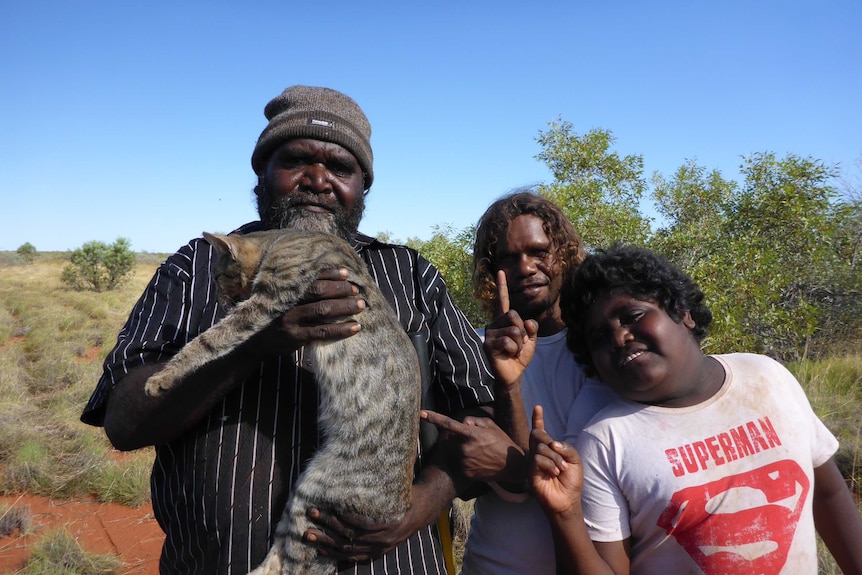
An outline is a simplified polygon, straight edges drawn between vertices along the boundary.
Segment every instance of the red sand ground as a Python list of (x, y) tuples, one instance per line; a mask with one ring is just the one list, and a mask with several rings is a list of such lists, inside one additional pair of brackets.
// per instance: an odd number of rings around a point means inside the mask
[(32, 545), (48, 531), (64, 527), (86, 551), (99, 554), (110, 553), (120, 555), (126, 565), (123, 575), (158, 575), (158, 559), (164, 535), (152, 515), (152, 507), (148, 504), (135, 509), (115, 504), (105, 504), (92, 501), (65, 501), (27, 495), (0, 496), (0, 504), (28, 508), (31, 518), (31, 525), (28, 535), (22, 537), (18, 531), (0, 540), (0, 574), (14, 574), (25, 565)]

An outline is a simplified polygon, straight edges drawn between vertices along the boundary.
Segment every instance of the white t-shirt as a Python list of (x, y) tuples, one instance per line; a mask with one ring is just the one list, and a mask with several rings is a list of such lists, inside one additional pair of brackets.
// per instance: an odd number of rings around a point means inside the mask
[[(513, 503), (505, 501), (492, 491), (476, 499), (462, 567), (462, 575), (554, 575), (556, 567), (551, 531), (544, 513), (532, 497), (523, 502)], [(614, 394), (603, 385), (587, 378), (566, 346), (566, 329), (554, 335), (538, 338), (535, 355), (522, 377), (522, 394), (527, 420), (530, 422), (534, 405), (542, 405), (546, 430), (554, 438), (573, 442), (579, 430)]]
[(616, 541), (631, 537), (632, 574), (695, 573), (809, 574), (817, 572), (816, 542), (812, 508), (813, 469), (827, 462), (837, 449), (837, 440), (814, 414), (800, 384), (781, 364), (761, 355), (733, 354), (715, 357), (725, 368), (726, 380), (718, 394), (701, 404), (684, 408), (666, 408), (639, 404), (618, 398), (597, 414), (581, 433), (576, 444), (584, 465), (585, 479), (583, 497), (584, 512), (593, 541)]

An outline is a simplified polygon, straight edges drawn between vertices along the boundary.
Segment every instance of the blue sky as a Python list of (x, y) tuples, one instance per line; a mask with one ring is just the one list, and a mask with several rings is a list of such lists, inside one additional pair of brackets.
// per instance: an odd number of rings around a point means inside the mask
[(606, 2), (339, 2), (100, 0), (3, 2), (0, 20), (0, 250), (13, 250), (28, 241), (41, 251), (72, 250), (87, 241), (129, 238), (134, 251), (171, 252), (203, 231), (228, 231), (256, 217), (250, 154), (264, 124), (263, 105), (290, 84), (331, 86), (354, 97), (370, 116), (376, 175), (361, 230), (372, 235), (386, 230), (396, 239), (429, 238), (435, 226), (467, 227), (496, 197), (515, 187), (551, 180), (548, 170), (536, 160), (538, 132), (557, 117), (569, 121), (580, 134), (597, 127), (613, 131), (618, 152), (643, 155), (647, 176), (656, 170), (669, 177), (687, 158), (736, 180), (741, 156), (764, 151), (812, 156), (856, 174), (862, 146), (862, 3), (855, 1)]

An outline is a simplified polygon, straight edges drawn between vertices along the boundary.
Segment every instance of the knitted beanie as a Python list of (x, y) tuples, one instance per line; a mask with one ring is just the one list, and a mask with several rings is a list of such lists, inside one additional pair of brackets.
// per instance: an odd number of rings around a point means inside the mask
[(263, 175), (271, 154), (280, 145), (291, 138), (309, 138), (339, 144), (348, 150), (355, 156), (365, 175), (364, 188), (369, 189), (373, 180), (373, 157), (370, 143), (371, 127), (365, 115), (356, 102), (345, 94), (328, 88), (304, 86), (293, 86), (286, 89), (266, 105), (264, 113), (269, 122), (260, 135), (251, 159), (252, 167), (258, 176)]

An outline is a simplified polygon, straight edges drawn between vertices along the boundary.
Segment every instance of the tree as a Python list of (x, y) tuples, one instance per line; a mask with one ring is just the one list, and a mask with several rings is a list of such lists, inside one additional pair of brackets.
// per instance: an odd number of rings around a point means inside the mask
[(719, 249), (716, 244), (722, 241), (723, 230), (726, 220), (727, 205), (737, 191), (736, 182), (726, 180), (715, 170), (707, 174), (705, 168), (696, 164), (693, 160), (686, 160), (685, 164), (678, 169), (672, 179), (668, 180), (656, 172), (653, 177), (653, 197), (657, 210), (664, 218), (666, 225), (655, 232), (649, 242), (651, 248), (666, 256), (684, 269), (690, 269)]
[(124, 238), (119, 238), (112, 244), (107, 246), (104, 242), (92, 241), (88, 242), (73, 252), (70, 257), (70, 263), (62, 270), (61, 281), (70, 287), (79, 290), (88, 289), (100, 292), (116, 288), (124, 282), (132, 272), (135, 262), (135, 254), (131, 252), (128, 240)]
[(435, 226), (432, 238), (427, 241), (411, 240), (407, 243), (419, 252), (436, 267), (445, 279), (448, 289), (453, 300), (473, 325), (484, 325), (486, 319), (472, 294), (472, 257), (473, 239), (475, 235), (475, 225), (461, 230), (455, 230), (450, 225), (443, 228)]
[(817, 160), (791, 154), (781, 159), (770, 153), (759, 153), (744, 158), (741, 168), (744, 179), (741, 186), (723, 179), (716, 171), (709, 174), (691, 161), (679, 169), (672, 180), (654, 176), (654, 196), (659, 210), (670, 223), (650, 238), (650, 246), (684, 268), (701, 284), (716, 320), (706, 345), (709, 351), (742, 350), (765, 353), (784, 359), (795, 359), (820, 350), (841, 339), (837, 330), (860, 329), (859, 270), (852, 260), (852, 207), (839, 199), (832, 184), (837, 169)]
[(795, 358), (804, 353), (829, 311), (829, 294), (835, 287), (835, 281), (845, 265), (836, 248), (836, 191), (831, 182), (837, 174), (836, 169), (817, 160), (792, 154), (780, 160), (771, 153), (759, 153), (744, 159), (742, 171), (746, 181), (741, 192), (733, 201), (726, 231), (736, 255), (734, 282), (744, 281), (750, 295), (744, 301), (748, 311), (745, 323), (749, 331), (759, 336), (765, 352)]
[[(862, 180), (858, 177), (854, 180), (844, 174), (841, 178), (843, 191), (842, 199), (845, 206), (842, 221), (844, 243), (841, 248), (846, 257), (850, 257), (851, 265), (855, 267), (862, 264)], [(862, 154), (856, 162), (858, 173), (862, 175)]]
[(546, 164), (554, 176), (554, 182), (540, 187), (540, 193), (558, 204), (577, 229), (587, 246), (600, 247), (618, 241), (640, 244), (645, 243), (650, 231), (650, 221), (639, 212), (639, 203), (646, 188), (642, 157), (633, 155), (621, 156), (610, 148), (615, 139), (609, 130), (594, 129), (581, 136), (574, 132), (571, 123), (559, 120), (549, 124), (549, 129), (540, 133), (537, 140), (543, 150), (535, 157)]
[(17, 248), (17, 253), (26, 264), (32, 264), (37, 256), (37, 251), (35, 247), (30, 242), (26, 242)]
[(670, 180), (657, 173), (653, 177), (653, 197), (658, 212), (663, 216), (666, 223), (649, 238), (648, 247), (663, 255), (690, 274), (701, 286), (716, 320), (704, 345), (706, 350), (718, 352), (733, 349), (754, 349), (724, 347), (730, 343), (725, 334), (733, 333), (735, 337), (740, 337), (734, 326), (736, 307), (733, 287), (728, 279), (728, 262), (720, 255), (728, 252), (726, 230), (729, 204), (738, 189), (735, 182), (723, 179), (719, 171), (706, 172), (706, 168), (698, 165), (692, 160), (686, 160)]
[(678, 264), (700, 283), (716, 318), (706, 345), (710, 352), (741, 350), (765, 353), (787, 360), (832, 351), (838, 342), (858, 342), (862, 329), (862, 199), (856, 186), (847, 185), (842, 198), (834, 186), (837, 168), (812, 158), (790, 154), (781, 159), (766, 151), (743, 158), (741, 182), (730, 181), (688, 159), (670, 179), (654, 174), (650, 198), (663, 218), (662, 227), (653, 232), (650, 220), (639, 211), (647, 185), (643, 176), (643, 161), (640, 155), (621, 155), (612, 149), (615, 139), (610, 131), (597, 128), (579, 136), (568, 121), (556, 120), (537, 136), (542, 150), (536, 157), (550, 168), (554, 181), (540, 186), (540, 193), (558, 204), (580, 232), (589, 250), (618, 242), (644, 244)]

